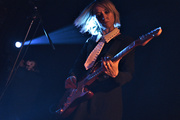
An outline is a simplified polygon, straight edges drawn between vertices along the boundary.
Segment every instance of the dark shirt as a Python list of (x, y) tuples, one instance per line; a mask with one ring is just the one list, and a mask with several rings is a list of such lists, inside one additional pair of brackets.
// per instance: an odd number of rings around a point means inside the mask
[[(100, 75), (97, 80), (94, 81), (91, 85), (87, 86), (90, 91), (94, 92), (94, 96), (90, 99), (89, 100), (82, 103), (80, 105), (76, 110), (73, 115), (73, 120), (121, 120), (122, 114), (122, 99), (121, 86), (128, 82), (132, 79), (132, 77), (134, 70), (134, 51), (132, 51), (122, 58), (119, 64), (119, 73), (117, 77), (113, 78), (109, 76), (108, 77), (105, 73)], [(77, 59), (70, 73), (70, 75), (74, 75), (77, 77), (77, 81), (79, 81), (85, 76), (87, 71), (85, 69), (84, 64), (88, 56), (97, 44), (94, 36), (87, 40), (82, 49), (80, 54)], [(106, 43), (100, 54), (97, 59), (97, 61), (101, 60), (101, 58), (107, 56), (111, 58), (114, 56), (124, 48), (130, 44), (134, 40), (130, 37), (128, 37), (123, 35), (119, 35), (111, 40), (109, 43)]]

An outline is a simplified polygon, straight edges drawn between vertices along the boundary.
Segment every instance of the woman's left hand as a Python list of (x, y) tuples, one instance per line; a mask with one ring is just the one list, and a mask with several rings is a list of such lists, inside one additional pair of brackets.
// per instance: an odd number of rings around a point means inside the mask
[(108, 57), (104, 57), (103, 59), (102, 57), (102, 63), (104, 71), (106, 74), (114, 78), (118, 75), (119, 71), (118, 67), (119, 63), (120, 60), (112, 62), (109, 58), (108, 60)]

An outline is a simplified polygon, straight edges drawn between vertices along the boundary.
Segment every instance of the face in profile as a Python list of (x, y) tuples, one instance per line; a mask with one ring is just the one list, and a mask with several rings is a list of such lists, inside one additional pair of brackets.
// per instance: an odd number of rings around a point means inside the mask
[(109, 29), (111, 32), (114, 28), (114, 23), (115, 19), (114, 18), (114, 14), (109, 10), (102, 6), (98, 5), (96, 7), (95, 5), (94, 11), (93, 9), (95, 16), (96, 14), (96, 17), (101, 25), (106, 29)]

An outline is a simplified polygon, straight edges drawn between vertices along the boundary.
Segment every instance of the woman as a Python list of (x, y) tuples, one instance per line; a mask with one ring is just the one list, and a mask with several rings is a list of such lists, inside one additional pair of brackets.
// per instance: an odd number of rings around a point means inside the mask
[[(84, 45), (82, 50), (73, 67), (71, 70), (70, 75), (65, 82), (65, 89), (72, 88), (77, 88), (76, 83), (81, 80), (85, 73), (92, 68), (95, 64), (94, 62), (100, 61), (104, 71), (93, 83), (86, 87), (93, 92), (94, 96), (90, 99), (80, 104), (73, 114), (71, 116), (73, 120), (122, 120), (122, 99), (121, 86), (132, 79), (132, 75), (134, 70), (134, 52), (131, 52), (124, 57), (120, 60), (115, 61), (111, 61), (111, 58), (114, 56), (133, 41), (133, 39), (129, 37), (125, 36), (121, 34), (119, 29), (120, 25), (119, 14), (112, 2), (108, 0), (98, 0), (93, 2), (87, 7), (84, 10), (80, 15), (75, 21), (75, 25), (78, 27), (81, 27), (81, 33), (89, 32), (93, 36), (88, 39)], [(93, 62), (87, 60), (91, 59), (91, 54), (98, 44), (103, 41), (103, 47), (97, 57)]]

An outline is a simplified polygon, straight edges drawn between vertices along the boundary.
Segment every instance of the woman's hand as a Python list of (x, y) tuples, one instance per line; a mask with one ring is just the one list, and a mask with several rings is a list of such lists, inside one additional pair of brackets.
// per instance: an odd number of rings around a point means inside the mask
[(69, 77), (65, 80), (65, 87), (66, 89), (71, 88), (75, 89), (76, 87), (77, 89), (76, 82), (77, 81), (75, 76), (71, 76)]
[(118, 67), (119, 63), (120, 60), (113, 62), (109, 59), (107, 57), (103, 57), (105, 58), (102, 58), (102, 63), (104, 71), (106, 74), (114, 78), (118, 75), (119, 71)]

